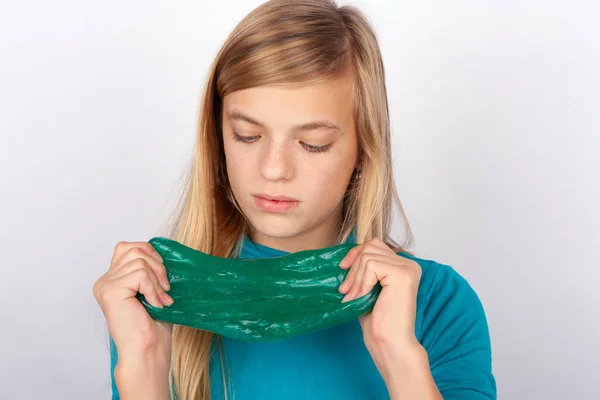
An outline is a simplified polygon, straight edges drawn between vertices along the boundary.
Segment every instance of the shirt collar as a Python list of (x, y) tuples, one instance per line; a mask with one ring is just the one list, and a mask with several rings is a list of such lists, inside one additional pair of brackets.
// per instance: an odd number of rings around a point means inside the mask
[[(257, 243), (251, 241), (247, 235), (245, 235), (243, 240), (241, 252), (239, 258), (241, 259), (258, 258), (262, 258), (277, 257), (286, 255), (291, 253), (276, 249)], [(351, 231), (351, 232), (348, 238), (345, 243), (356, 243), (356, 228)]]

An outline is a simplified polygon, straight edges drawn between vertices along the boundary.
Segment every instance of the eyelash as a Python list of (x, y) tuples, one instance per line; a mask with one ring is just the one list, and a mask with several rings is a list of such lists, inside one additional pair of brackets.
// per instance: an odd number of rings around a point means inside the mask
[[(323, 146), (312, 146), (307, 144), (303, 144), (303, 145), (306, 149), (308, 151), (312, 153), (323, 153), (327, 152), (331, 148), (331, 144), (330, 144)], [(250, 139), (256, 138), (256, 136), (247, 138), (237, 134), (236, 132), (233, 132), (232, 137), (235, 140), (239, 142), (246, 143), (252, 143), (254, 142)]]

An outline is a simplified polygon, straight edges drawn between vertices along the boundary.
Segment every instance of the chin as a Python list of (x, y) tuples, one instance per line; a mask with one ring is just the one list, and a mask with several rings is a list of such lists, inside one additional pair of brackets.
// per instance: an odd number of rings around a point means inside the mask
[(277, 238), (288, 238), (296, 236), (301, 230), (297, 222), (280, 216), (271, 215), (265, 216), (256, 216), (256, 215), (250, 218), (250, 223), (255, 230), (266, 236)]

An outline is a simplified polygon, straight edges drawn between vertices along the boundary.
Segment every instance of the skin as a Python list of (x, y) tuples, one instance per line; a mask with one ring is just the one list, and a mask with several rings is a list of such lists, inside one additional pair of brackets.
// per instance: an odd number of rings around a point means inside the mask
[[(250, 223), (250, 238), (257, 243), (290, 252), (306, 249), (313, 249), (334, 244), (342, 215), (342, 200), (353, 170), (358, 167), (356, 135), (351, 100), (351, 86), (344, 80), (297, 87), (260, 87), (237, 91), (225, 96), (222, 115), (223, 137), (228, 175), (232, 190), (241, 208), (247, 216)], [(298, 206), (290, 213), (275, 213), (265, 212), (256, 205), (254, 195), (261, 193), (289, 196), (300, 201)], [(310, 123), (320, 120), (341, 129), (297, 129), (298, 125)], [(329, 146), (328, 152), (313, 153), (307, 150), (314, 146)], [(233, 140), (234, 133), (253, 143), (245, 143)]]
[[(250, 223), (250, 238), (256, 243), (289, 252), (326, 247), (335, 244), (335, 238), (342, 221), (341, 206), (353, 169), (360, 168), (357, 137), (354, 122), (351, 88), (348, 79), (293, 88), (269, 87), (252, 88), (232, 93), (224, 98), (224, 111), (222, 116), (223, 136), (229, 180), (234, 194)], [(340, 268), (350, 269), (345, 281), (340, 287), (340, 292), (346, 294), (343, 301), (350, 301), (365, 295), (380, 281), (382, 290), (372, 312), (360, 318), (365, 344), (385, 382), (392, 399), (442, 399), (432, 378), (426, 352), (415, 337), (416, 298), (422, 269), (416, 262), (399, 256), (379, 238), (374, 238), (352, 249), (340, 263)], [(282, 194), (299, 200), (299, 206), (288, 213), (272, 213), (264, 211), (255, 204), (253, 193)], [(341, 131), (319, 130), (298, 130), (294, 127), (314, 121), (326, 121), (339, 127)], [(307, 151), (305, 144), (316, 146), (330, 145), (328, 152), (314, 153)], [(247, 142), (233, 139), (235, 134), (242, 136)]]
[(97, 280), (93, 288), (93, 292), (107, 321), (109, 331), (118, 350), (119, 356), (115, 371), (115, 381), (122, 399), (169, 399), (168, 376), (171, 349), (172, 325), (153, 320), (135, 296), (140, 291), (153, 306), (161, 307), (174, 303), (166, 291), (169, 287), (163, 260), (148, 242), (122, 242), (117, 243), (108, 271)]
[(431, 375), (427, 354), (415, 336), (416, 301), (421, 272), (421, 267), (415, 261), (399, 256), (379, 238), (376, 237), (351, 249), (340, 263), (340, 267), (349, 271), (345, 280), (340, 286), (339, 291), (345, 295), (341, 302), (351, 301), (369, 293), (378, 281), (382, 288), (372, 312), (359, 317), (365, 344), (387, 386), (391, 399), (443, 399)]
[[(257, 87), (231, 93), (223, 98), (222, 127), (228, 177), (234, 194), (250, 225), (250, 238), (256, 243), (289, 252), (333, 246), (342, 220), (342, 201), (353, 171), (360, 166), (349, 80), (342, 80), (292, 87)], [(417, 263), (398, 255), (378, 237), (349, 250), (339, 268), (351, 269), (339, 290), (346, 295), (343, 301), (350, 301), (368, 293), (378, 281), (382, 284), (382, 290), (372, 312), (360, 318), (365, 344), (387, 386), (391, 399), (442, 399), (432, 378), (426, 352), (416, 339), (414, 331), (417, 293), (421, 271)], [(118, 242), (109, 269), (95, 284), (93, 292), (106, 318), (109, 330), (119, 352), (119, 358), (115, 370), (115, 379), (122, 399), (168, 399), (168, 377), (172, 335), (172, 325), (152, 320), (135, 296), (139, 291), (156, 307), (168, 306), (174, 302), (167, 294), (169, 287), (161, 257), (148, 242)], [(254, 196), (261, 193), (294, 197), (299, 205), (288, 213), (272, 213), (264, 211), (256, 205)], [(310, 152), (314, 147), (329, 146), (326, 152)], [(233, 134), (241, 136), (243, 141), (235, 140)], [(323, 124), (316, 128), (315, 120)]]

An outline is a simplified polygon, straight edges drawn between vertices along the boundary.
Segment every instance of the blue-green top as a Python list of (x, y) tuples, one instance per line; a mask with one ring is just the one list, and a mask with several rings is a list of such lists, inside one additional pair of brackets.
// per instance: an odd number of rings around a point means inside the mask
[[(389, 399), (387, 389), (363, 341), (362, 332), (358, 319), (324, 330), (275, 342), (244, 342), (223, 337), (223, 349), (226, 377), (228, 381), (228, 398), (237, 400), (274, 399), (298, 400), (315, 399), (365, 400)], [(496, 383), (492, 373), (490, 337), (483, 307), (475, 291), (452, 267), (399, 252), (400, 256), (415, 260), (423, 269), (418, 293), (415, 331), (417, 338), (427, 351), (432, 375), (444, 399), (469, 400), (496, 399)], [(221, 364), (216, 344), (212, 351), (210, 367), (212, 398), (217, 400), (224, 399)], [(251, 242), (246, 236), (240, 258), (261, 258), (282, 256), (289, 253)], [(117, 352), (111, 339), (111, 371), (113, 375), (113, 400), (120, 398), (114, 382), (114, 369), (117, 359)], [(354, 243), (354, 232), (347, 242)]]

